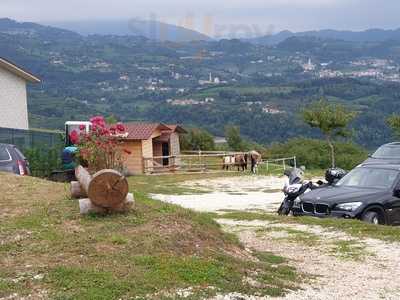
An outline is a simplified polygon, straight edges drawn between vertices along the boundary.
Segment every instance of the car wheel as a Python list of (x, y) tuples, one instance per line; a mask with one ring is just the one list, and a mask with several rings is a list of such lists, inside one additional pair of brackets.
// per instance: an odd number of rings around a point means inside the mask
[(377, 212), (373, 211), (368, 211), (364, 213), (362, 217), (362, 221), (369, 223), (378, 225), (379, 224), (385, 224), (384, 220), (383, 219), (382, 215)]

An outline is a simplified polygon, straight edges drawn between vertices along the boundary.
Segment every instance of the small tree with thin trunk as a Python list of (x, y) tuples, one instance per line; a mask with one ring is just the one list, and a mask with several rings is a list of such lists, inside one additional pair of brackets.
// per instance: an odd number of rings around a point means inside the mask
[(387, 123), (392, 130), (395, 138), (400, 138), (400, 115), (393, 114), (393, 115), (386, 119)]
[(337, 104), (331, 104), (323, 99), (315, 103), (311, 104), (308, 108), (303, 111), (303, 118), (306, 123), (312, 127), (320, 129), (326, 140), (331, 150), (331, 163), (332, 167), (336, 167), (334, 140), (338, 137), (344, 137), (348, 136), (347, 126), (355, 117), (357, 113), (347, 110), (343, 105)]
[(225, 127), (225, 137), (227, 141), (229, 148), (234, 151), (243, 151), (244, 149), (244, 142), (240, 134), (240, 128), (236, 126), (229, 125)]

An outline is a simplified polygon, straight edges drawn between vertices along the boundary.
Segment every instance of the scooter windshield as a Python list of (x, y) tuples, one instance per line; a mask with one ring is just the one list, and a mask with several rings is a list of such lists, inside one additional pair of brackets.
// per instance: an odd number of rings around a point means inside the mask
[(294, 184), (299, 183), (303, 181), (304, 173), (301, 169), (295, 168), (291, 170), (288, 176), (289, 178), (289, 184)]

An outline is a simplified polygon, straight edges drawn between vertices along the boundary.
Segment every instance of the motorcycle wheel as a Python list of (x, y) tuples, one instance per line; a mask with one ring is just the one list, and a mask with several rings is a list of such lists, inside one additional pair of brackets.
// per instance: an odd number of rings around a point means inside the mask
[(282, 215), (283, 207), (284, 203), (282, 202), (277, 212), (279, 215)]
[(285, 199), (282, 203), (278, 210), (278, 214), (281, 215), (285, 215), (285, 216), (289, 215), (289, 214), (291, 210), (291, 206), (289, 202)]

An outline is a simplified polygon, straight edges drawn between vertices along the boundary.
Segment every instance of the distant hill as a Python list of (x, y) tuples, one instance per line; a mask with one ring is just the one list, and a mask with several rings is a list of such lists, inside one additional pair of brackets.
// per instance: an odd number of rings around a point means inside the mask
[(79, 39), (80, 35), (77, 33), (71, 31), (53, 27), (49, 26), (44, 26), (36, 23), (28, 22), (18, 22), (14, 20), (6, 18), (0, 18), (0, 32), (5, 34), (14, 35), (24, 35), (31, 38), (41, 36), (42, 38), (45, 37), (51, 40), (56, 40), (65, 39), (63, 40), (72, 39)]
[(344, 31), (330, 30), (310, 31), (294, 33), (290, 31), (282, 31), (276, 34), (250, 39), (248, 41), (258, 44), (267, 45), (273, 45), (278, 44), (291, 37), (300, 37), (307, 36), (319, 38), (324, 39), (333, 39), (354, 42), (381, 42), (389, 40), (393, 40), (400, 41), (400, 29), (393, 30), (373, 29), (368, 29), (370, 30), (355, 32), (357, 31)]
[[(386, 117), (400, 110), (400, 40), (391, 39), (380, 42), (356, 42), (310, 36), (293, 36), (288, 31), (274, 37), (274, 46), (257, 45), (239, 39), (183, 42), (158, 41), (144, 37), (142, 31), (135, 35), (86, 35), (64, 29), (32, 23), (21, 23), (8, 19), (0, 19), (0, 55), (25, 68), (43, 80), (39, 85), (29, 85), (28, 109), (31, 126), (37, 128), (62, 128), (66, 120), (85, 120), (94, 115), (115, 116), (121, 121), (143, 120), (170, 123), (178, 123), (206, 129), (216, 135), (223, 135), (226, 124), (239, 125), (244, 137), (265, 144), (280, 142), (297, 136), (317, 137), (318, 132), (311, 129), (299, 119), (299, 111), (305, 106), (323, 96), (331, 101), (345, 104), (359, 113), (352, 127), (355, 133), (353, 138), (361, 144), (372, 148), (390, 140), (390, 132), (385, 123)], [(307, 71), (305, 67), (310, 59), (315, 71)], [(214, 80), (208, 82), (211, 75)], [(278, 43), (280, 37), (285, 39)]]
[(150, 39), (160, 41), (185, 42), (202, 40), (207, 41), (211, 40), (211, 38), (199, 32), (182, 27), (156, 21), (136, 20), (128, 20), (124, 21), (87, 21), (65, 22), (53, 23), (49, 25), (74, 31), (82, 35), (106, 35), (129, 36), (143, 36)]

